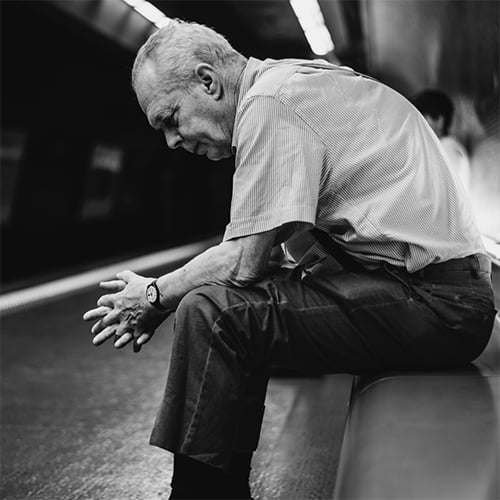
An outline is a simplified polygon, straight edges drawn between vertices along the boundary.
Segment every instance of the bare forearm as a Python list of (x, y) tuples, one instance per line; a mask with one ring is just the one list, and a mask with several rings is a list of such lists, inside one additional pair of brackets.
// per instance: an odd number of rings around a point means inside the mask
[[(200, 286), (210, 284), (245, 286), (262, 278), (269, 267), (271, 249), (292, 231), (287, 231), (291, 226), (284, 226), (275, 229), (225, 242), (208, 250), (177, 270), (161, 277), (156, 281), (160, 292), (160, 302), (168, 309), (174, 310), (182, 298), (190, 291)], [(114, 346), (120, 348), (133, 341), (135, 353), (139, 351), (143, 345), (151, 339), (157, 327), (166, 317), (165, 313), (152, 305), (147, 298), (147, 289), (151, 279), (127, 270), (117, 274), (117, 280), (100, 283), (103, 288), (111, 292), (100, 297), (97, 303), (98, 307), (84, 313), (84, 320), (97, 322), (92, 326), (93, 344), (99, 345), (110, 338), (115, 338)], [(274, 266), (279, 265), (279, 259), (275, 258)], [(293, 224), (292, 229), (297, 225)]]
[(158, 287), (161, 293), (161, 303), (169, 309), (174, 309), (185, 295), (190, 291), (200, 286), (210, 284), (245, 286), (260, 279), (265, 271), (272, 246), (273, 234), (267, 235), (256, 235), (240, 240), (224, 242), (217, 246), (212, 247), (195, 258), (182, 267), (158, 279)]

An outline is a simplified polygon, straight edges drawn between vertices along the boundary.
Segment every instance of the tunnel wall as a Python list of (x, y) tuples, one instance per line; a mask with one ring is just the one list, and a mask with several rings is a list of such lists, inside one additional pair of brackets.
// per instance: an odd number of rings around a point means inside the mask
[(2, 285), (33, 279), (37, 275), (79, 270), (110, 259), (171, 246), (222, 232), (228, 217), (232, 171), (231, 162), (212, 163), (184, 152), (168, 150), (162, 137), (150, 128), (137, 103), (129, 82), (134, 53), (124, 49), (46, 3), (36, 2), (2, 2), (2, 113), (1, 117), (2, 233)]

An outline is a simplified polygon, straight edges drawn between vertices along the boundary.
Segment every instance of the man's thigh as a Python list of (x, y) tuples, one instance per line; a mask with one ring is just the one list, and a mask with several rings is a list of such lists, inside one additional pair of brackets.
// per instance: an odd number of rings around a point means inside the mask
[(217, 313), (213, 318), (213, 329), (244, 352), (244, 356), (257, 364), (275, 364), (314, 373), (357, 372), (404, 367), (409, 368), (424, 364), (427, 353), (440, 348), (433, 332), (440, 327), (435, 318), (420, 304), (412, 299), (408, 286), (402, 281), (382, 272), (349, 272), (330, 265), (328, 259), (304, 277), (297, 271), (282, 270), (254, 285), (244, 288), (209, 286), (198, 289), (195, 293), (208, 299), (207, 303), (216, 304)]

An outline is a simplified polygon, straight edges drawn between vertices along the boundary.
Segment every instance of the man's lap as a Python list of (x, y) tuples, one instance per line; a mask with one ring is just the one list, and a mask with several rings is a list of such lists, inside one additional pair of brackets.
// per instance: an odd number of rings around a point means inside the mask
[(214, 330), (240, 336), (257, 356), (265, 356), (262, 362), (313, 372), (362, 372), (386, 369), (444, 366), (461, 362), (474, 345), (474, 339), (467, 345), (463, 338), (453, 336), (433, 310), (417, 298), (406, 281), (393, 273), (381, 271), (352, 272), (341, 270), (327, 259), (309, 272), (282, 269), (251, 286), (244, 288), (209, 285), (193, 291), (187, 299), (189, 310), (194, 296), (203, 299), (202, 309), (210, 306)]
[[(150, 442), (176, 453), (182, 453), (215, 466), (227, 467), (232, 451), (253, 451), (257, 445), (269, 369), (274, 364), (308, 373), (357, 373), (398, 369), (438, 369), (465, 364), (476, 356), (488, 340), (494, 311), (489, 309), (488, 282), (473, 281), (470, 273), (452, 275), (453, 286), (426, 282), (421, 286), (402, 272), (387, 267), (373, 272), (349, 272), (341, 270), (327, 259), (310, 269), (281, 270), (246, 288), (211, 285), (198, 288), (185, 296), (176, 313), (175, 339), (166, 390)], [(471, 298), (465, 308), (460, 308), (460, 289), (464, 294), (471, 290), (483, 299), (477, 304)]]

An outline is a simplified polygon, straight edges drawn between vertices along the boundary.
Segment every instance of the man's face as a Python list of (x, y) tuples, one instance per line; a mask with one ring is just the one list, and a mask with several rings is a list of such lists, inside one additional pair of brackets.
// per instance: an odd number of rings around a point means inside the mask
[(219, 99), (215, 99), (211, 93), (206, 91), (206, 86), (201, 82), (193, 82), (187, 89), (179, 89), (166, 92), (157, 84), (157, 80), (152, 68), (145, 67), (137, 89), (138, 100), (152, 127), (163, 132), (169, 148), (174, 149), (180, 147), (191, 153), (205, 155), (210, 159), (215, 161), (232, 156), (231, 143), (232, 123), (228, 123), (223, 102)]

